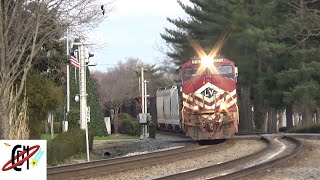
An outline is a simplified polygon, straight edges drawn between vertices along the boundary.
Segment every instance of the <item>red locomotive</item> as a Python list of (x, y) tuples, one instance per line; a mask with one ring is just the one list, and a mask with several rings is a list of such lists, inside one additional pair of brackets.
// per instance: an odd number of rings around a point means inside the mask
[(184, 132), (188, 136), (195, 140), (223, 139), (232, 137), (238, 131), (239, 117), (237, 101), (236, 84), (237, 80), (238, 70), (234, 62), (225, 58), (212, 58), (206, 57), (201, 59), (191, 59), (180, 66), (181, 86), (174, 86), (168, 89), (159, 89), (156, 95), (157, 119), (158, 128), (162, 129), (175, 131), (179, 130)]

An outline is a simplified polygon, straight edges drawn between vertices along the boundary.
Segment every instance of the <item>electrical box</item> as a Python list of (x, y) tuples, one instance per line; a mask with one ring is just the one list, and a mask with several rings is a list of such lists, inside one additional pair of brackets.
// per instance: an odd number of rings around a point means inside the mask
[(145, 113), (139, 113), (139, 123), (147, 123), (147, 114)]

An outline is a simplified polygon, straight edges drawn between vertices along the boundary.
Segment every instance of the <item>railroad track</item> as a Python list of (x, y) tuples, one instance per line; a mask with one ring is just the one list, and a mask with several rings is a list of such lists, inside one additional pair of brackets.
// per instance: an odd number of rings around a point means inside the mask
[[(196, 178), (203, 179), (235, 179), (243, 177), (263, 170), (279, 164), (288, 160), (294, 157), (303, 149), (303, 145), (297, 140), (289, 137), (284, 136), (281, 140), (287, 141), (294, 145), (294, 147), (291, 153), (282, 156), (278, 158), (275, 158), (268, 161), (252, 165), (248, 165), (248, 163), (256, 161), (262, 157), (264, 157), (268, 152), (273, 151), (275, 147), (273, 147), (275, 143), (271, 143), (268, 139), (262, 137), (262, 139), (267, 145), (265, 148), (253, 154), (237, 159), (219, 164), (214, 165), (192, 170), (157, 178), (158, 180), (179, 179), (198, 179)], [(211, 172), (215, 172), (214, 174)], [(236, 169), (238, 170), (231, 170)]]
[(199, 146), (198, 144), (194, 144), (189, 146), (169, 150), (159, 151), (151, 153), (143, 154), (132, 156), (102, 160), (95, 161), (77, 164), (53, 167), (47, 169), (47, 180), (56, 179), (72, 179), (91, 178), (118, 172), (125, 170), (134, 169), (149, 166), (155, 165), (160, 163), (164, 163), (178, 160), (192, 156), (195, 154), (207, 153), (216, 150), (220, 148), (228, 148), (235, 144), (233, 141), (221, 144), (215, 147), (213, 146)]

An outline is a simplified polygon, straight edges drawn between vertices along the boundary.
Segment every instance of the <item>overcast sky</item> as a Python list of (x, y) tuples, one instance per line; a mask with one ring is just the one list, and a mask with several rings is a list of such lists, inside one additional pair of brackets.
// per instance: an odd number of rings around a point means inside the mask
[[(164, 42), (161, 38), (160, 33), (163, 33), (165, 27), (174, 27), (166, 19), (167, 17), (174, 18), (186, 18), (187, 16), (179, 5), (176, 0), (118, 0), (113, 3), (114, 9), (108, 16), (108, 18), (103, 22), (89, 35), (90, 41), (96, 44), (93, 52), (95, 56), (91, 60), (99, 65), (95, 67), (90, 67), (90, 71), (95, 70), (105, 71), (116, 64), (120, 60), (124, 61), (128, 57), (140, 58), (145, 63), (155, 64), (160, 62), (164, 59), (164, 55), (160, 52), (158, 47), (165, 47)], [(182, 0), (186, 4), (189, 0)]]

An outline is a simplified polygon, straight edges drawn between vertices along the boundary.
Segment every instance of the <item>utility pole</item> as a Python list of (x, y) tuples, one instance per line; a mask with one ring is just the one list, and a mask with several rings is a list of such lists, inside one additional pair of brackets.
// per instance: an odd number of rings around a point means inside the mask
[(144, 112), (147, 120), (146, 121), (145, 127), (144, 130), (145, 130), (144, 134), (147, 139), (149, 137), (148, 128), (148, 114), (147, 110), (148, 106), (148, 96), (150, 95), (147, 95), (147, 82), (150, 82), (146, 80), (144, 80), (145, 85), (144, 86), (145, 90), (144, 92), (145, 94), (144, 99), (145, 97), (144, 103), (145, 101), (145, 107), (144, 105), (145, 109), (145, 110)]
[(84, 43), (83, 39), (81, 39), (79, 43), (75, 43), (73, 44), (79, 46), (79, 51), (80, 71), (80, 78), (79, 82), (80, 88), (80, 128), (85, 130), (86, 134), (86, 145), (87, 155), (87, 159), (88, 163), (90, 161), (89, 152), (88, 131), (87, 113), (87, 102), (86, 83), (86, 65), (85, 58), (86, 60), (85, 53), (85, 45), (89, 45), (88, 43)]
[(80, 70), (80, 108), (80, 128), (82, 129), (86, 129), (86, 110), (87, 102), (86, 83), (86, 67), (85, 62), (84, 45), (82, 39), (79, 46), (79, 52)]
[(141, 126), (141, 133), (140, 139), (146, 139), (148, 136), (147, 116), (147, 88), (146, 83), (149, 82), (145, 80), (144, 77), (144, 70), (142, 66), (141, 68), (141, 98), (142, 102), (141, 109), (142, 112), (139, 115), (140, 122)]
[(147, 113), (147, 103), (148, 105), (147, 100), (147, 82), (148, 81), (144, 80), (144, 89), (145, 87), (144, 94), (145, 92), (144, 97), (144, 102), (145, 104), (144, 109), (145, 107), (144, 113)]
[[(67, 70), (67, 91), (66, 89), (67, 93), (67, 103), (66, 112), (65, 117), (66, 115), (65, 121), (63, 123), (63, 130), (64, 132), (68, 129), (67, 128), (68, 123), (67, 125), (68, 120), (67, 122), (68, 113), (70, 110), (70, 84), (69, 71), (70, 67), (69, 69), (69, 65), (67, 62), (66, 72)], [(67, 47), (66, 52), (67, 50), (67, 55), (69, 55), (69, 44), (68, 31), (68, 27), (67, 30), (67, 41), (66, 45)], [(69, 57), (67, 57), (68, 59), (69, 61)]]
[(143, 118), (145, 111), (144, 113), (145, 109), (145, 103), (144, 94), (145, 96), (144, 89), (145, 91), (144, 86), (144, 71), (142, 66), (141, 69), (141, 98), (142, 102), (141, 107), (141, 114), (139, 114), (140, 121), (141, 127), (141, 133), (142, 133), (140, 137), (140, 139), (145, 139), (145, 134), (144, 119), (143, 120), (144, 116)]

